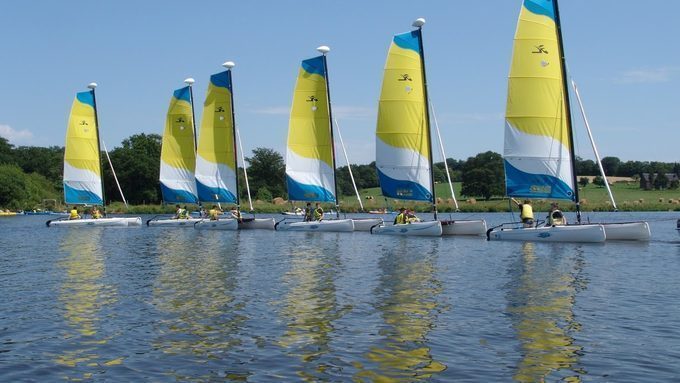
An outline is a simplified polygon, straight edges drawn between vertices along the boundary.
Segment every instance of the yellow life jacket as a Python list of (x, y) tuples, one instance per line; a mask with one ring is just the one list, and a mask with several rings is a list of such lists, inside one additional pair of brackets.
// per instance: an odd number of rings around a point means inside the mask
[(394, 224), (405, 224), (406, 222), (406, 215), (403, 213), (401, 213), (397, 215), (395, 219)]
[(555, 210), (550, 213), (549, 220), (549, 224), (552, 225), (564, 225), (566, 224), (566, 220), (563, 214), (560, 210)]
[(76, 209), (72, 209), (70, 212), (70, 214), (69, 219), (73, 220), (74, 219), (79, 219), (80, 217), (77, 210)]
[(95, 219), (100, 219), (102, 216), (100, 212), (98, 211), (100, 210), (94, 210), (92, 213), (92, 218)]
[(320, 221), (323, 217), (323, 213), (324, 213), (323, 209), (320, 207), (314, 210), (314, 220)]
[(531, 205), (526, 203), (521, 205), (521, 212), (520, 217), (522, 220), (527, 219), (534, 219), (533, 210)]
[(212, 220), (218, 220), (218, 211), (215, 209), (210, 209), (209, 212), (209, 219)]

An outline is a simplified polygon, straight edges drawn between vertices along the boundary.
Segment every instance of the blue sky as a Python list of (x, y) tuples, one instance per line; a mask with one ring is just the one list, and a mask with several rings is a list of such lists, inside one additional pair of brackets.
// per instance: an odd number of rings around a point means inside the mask
[[(182, 86), (184, 77), (193, 77), (198, 122), (209, 76), (223, 69), (220, 65), (228, 59), (237, 62), (233, 74), (237, 124), (240, 128), (246, 155), (255, 147), (270, 147), (284, 154), (290, 104), (299, 61), (317, 55), (316, 46), (327, 45), (332, 49), (328, 56), (332, 104), (352, 163), (367, 163), (374, 160), (374, 135), (378, 100), (386, 54), (393, 34), (408, 31), (414, 18), (423, 17), (428, 21), (423, 30), (429, 88), (448, 157), (463, 159), (488, 150), (502, 153), (507, 76), (514, 32), (521, 0), (460, 1), (269, 1), (44, 1), (5, 1), (0, 4), (0, 74), (3, 80), (0, 95), (0, 134), (16, 145), (63, 145), (68, 112), (75, 93), (86, 89), (88, 82), (98, 82), (97, 99), (102, 136), (110, 150), (135, 133), (162, 133), (166, 111), (173, 90)], [(680, 33), (676, 17), (680, 12), (680, 1), (563, 0), (560, 4), (566, 55), (570, 72), (577, 82), (602, 156), (616, 156), (623, 160), (680, 161), (680, 46), (674, 41)], [(594, 158), (579, 117), (576, 128), (577, 156)]]

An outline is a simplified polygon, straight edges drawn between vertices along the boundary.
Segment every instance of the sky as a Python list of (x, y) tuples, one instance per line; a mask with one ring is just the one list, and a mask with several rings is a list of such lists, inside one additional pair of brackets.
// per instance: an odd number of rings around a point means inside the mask
[[(329, 45), (328, 63), (332, 107), (352, 163), (367, 164), (375, 159), (375, 129), (379, 93), (387, 51), (393, 35), (411, 30), (411, 22), (420, 16), (426, 19), (423, 35), (428, 87), (447, 157), (464, 160), (486, 150), (503, 153), (503, 130), (508, 74), (514, 34), (521, 0), (462, 1), (458, 0), (362, 0), (304, 2), (288, 0), (230, 1), (58, 1), (0, 1), (0, 77), (0, 135), (16, 146), (63, 146), (68, 114), (76, 92), (87, 90), (87, 83), (98, 82), (97, 101), (101, 135), (109, 150), (120, 145), (122, 140), (136, 133), (162, 134), (172, 90), (182, 87), (184, 78), (195, 77), (194, 93), (198, 126), (209, 76), (222, 70), (221, 63), (230, 60), (236, 63), (233, 73), (236, 119), (247, 157), (255, 147), (273, 148), (284, 156), (293, 89), (301, 60), (317, 56), (317, 46)], [(680, 45), (675, 40), (680, 34), (680, 1), (564, 0), (559, 3), (569, 75), (577, 82), (600, 154), (627, 160), (680, 162)], [(585, 159), (594, 158), (581, 118), (575, 118), (576, 154)], [(435, 162), (442, 157), (435, 149)]]

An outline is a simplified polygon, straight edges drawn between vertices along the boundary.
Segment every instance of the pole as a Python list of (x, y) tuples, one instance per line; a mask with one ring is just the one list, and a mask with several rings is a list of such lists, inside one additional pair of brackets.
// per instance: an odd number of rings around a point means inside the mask
[(333, 122), (332, 114), (329, 82), (326, 56), (326, 52), (322, 52), (322, 59), (324, 67), (324, 71), (326, 84), (327, 98), (329, 117), (330, 143), (332, 154), (332, 163), (334, 183), (335, 194), (335, 198), (336, 218), (340, 218), (338, 197), (337, 180), (336, 169), (335, 165), (336, 161), (335, 152), (333, 130)]
[(232, 125), (234, 158), (235, 169), (236, 201), (236, 207), (239, 218), (240, 216), (240, 201), (238, 175), (238, 160), (236, 140), (236, 125), (235, 121), (234, 98), (231, 68), (227, 68), (227, 72), (231, 95), (230, 101)]
[(351, 166), (341, 134), (340, 127), (336, 118), (335, 123), (336, 128), (337, 126), (337, 131), (338, 135), (341, 145), (347, 164), (350, 176), (357, 199), (360, 205), (361, 211), (364, 212), (364, 207), (356, 185), (351, 168)]
[(561, 61), (561, 67), (563, 87), (564, 98), (566, 114), (565, 117), (567, 125), (569, 139), (572, 175), (572, 180), (574, 187), (574, 200), (576, 208), (577, 223), (581, 223), (581, 217), (580, 200), (578, 191), (578, 187), (575, 164), (575, 153), (571, 115), (571, 110), (569, 98), (569, 89), (566, 74), (566, 62), (563, 47), (563, 43), (559, 13), (558, 0), (554, 0), (554, 10), (557, 33), (559, 54)]
[(102, 141), (101, 139), (103, 148), (112, 171), (112, 173), (118, 189), (125, 205), (127, 209), (128, 208), (128, 204), (124, 196), (122, 189), (118, 180), (117, 177), (116, 173), (109, 155), (108, 150), (103, 139)]
[(586, 128), (597, 162), (601, 174), (604, 179), (606, 188), (611, 202), (614, 208), (614, 211), (618, 211), (618, 209), (608, 182), (607, 181), (606, 175), (602, 165), (600, 156), (595, 143), (584, 108), (579, 92), (574, 80), (572, 79), (571, 81), (580, 109)]
[(417, 27), (417, 31), (419, 43), (421, 62), (421, 69), (423, 81), (423, 89), (425, 106), (426, 122), (427, 127), (426, 129), (427, 141), (429, 154), (430, 176), (430, 181), (432, 200), (431, 200), (434, 219), (437, 220), (437, 210), (434, 179), (433, 164), (432, 142), (431, 138), (430, 121), (428, 102), (429, 100), (427, 88), (424, 48), (422, 38), (422, 24)]
[(241, 156), (241, 161), (243, 165), (244, 175), (247, 192), (248, 196), (248, 200), (251, 213), (254, 210), (251, 197), (251, 193), (250, 191), (248, 178), (246, 166), (244, 157), (242, 145), (240, 136), (240, 132), (236, 128), (235, 130), (236, 136), (238, 140), (239, 150), (239, 152)]
[(105, 196), (104, 177), (102, 161), (101, 156), (101, 148), (99, 126), (98, 119), (98, 115), (96, 103), (95, 89), (96, 85), (90, 84), (90, 87), (93, 99), (93, 103), (95, 119), (95, 128), (97, 139), (97, 147), (99, 160), (101, 180), (102, 194), (102, 205), (103, 215), (106, 216), (106, 201)]
[(436, 116), (434, 107), (431, 103), (432, 112), (432, 116), (434, 120), (436, 133), (438, 138), (440, 149), (444, 162), (445, 169), (450, 190), (453, 200), (455, 205), (456, 211), (459, 211), (459, 206), (457, 200), (455, 196), (454, 190), (451, 178), (444, 149)]

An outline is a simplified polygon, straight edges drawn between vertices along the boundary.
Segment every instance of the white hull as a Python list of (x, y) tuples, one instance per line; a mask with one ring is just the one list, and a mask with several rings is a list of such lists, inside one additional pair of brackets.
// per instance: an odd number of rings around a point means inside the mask
[(284, 215), (291, 216), (302, 216), (305, 214), (302, 212), (283, 212), (280, 214)]
[(198, 218), (179, 219), (169, 218), (164, 219), (154, 219), (147, 221), (147, 226), (153, 226), (176, 227), (193, 227), (195, 223), (202, 221), (204, 219)]
[(442, 222), (442, 235), (484, 235), (487, 230), (487, 226), (485, 220), (446, 220)]
[(238, 229), (238, 223), (236, 219), (230, 218), (229, 219), (209, 220), (208, 219), (200, 220), (194, 224), (194, 228), (202, 230), (229, 230), (234, 231)]
[(48, 227), (57, 226), (71, 227), (90, 226), (106, 226), (127, 227), (142, 226), (142, 221), (141, 217), (109, 217), (111, 218), (87, 219), (65, 220), (55, 220), (46, 222)]
[(442, 236), (442, 226), (440, 221), (427, 221), (425, 222), (416, 222), (408, 224), (386, 225), (377, 226), (370, 230), (372, 234), (395, 235), (418, 236)]
[(605, 230), (607, 241), (612, 240), (626, 240), (649, 241), (651, 236), (651, 234), (648, 223), (643, 221), (638, 222), (610, 223), (601, 223)]
[(275, 223), (276, 223), (274, 218), (244, 218), (243, 221), (238, 223), (238, 229), (258, 229), (275, 230)]
[(361, 218), (359, 219), (352, 219), (354, 226), (354, 231), (370, 231), (371, 227), (384, 223), (382, 218)]
[(349, 232), (354, 231), (354, 222), (350, 219), (343, 219), (341, 220), (313, 221), (309, 222), (295, 222), (287, 223), (282, 221), (276, 224), (275, 228), (279, 231), (311, 231), (334, 232)]
[(499, 228), (491, 229), (487, 236), (488, 240), (510, 240), (540, 242), (604, 242), (606, 237), (605, 230), (603, 225), (593, 224), (591, 225), (577, 225), (523, 228), (509, 228), (503, 229)]

